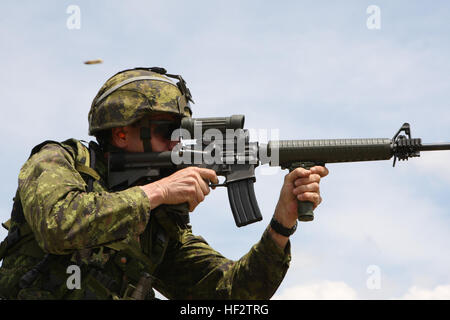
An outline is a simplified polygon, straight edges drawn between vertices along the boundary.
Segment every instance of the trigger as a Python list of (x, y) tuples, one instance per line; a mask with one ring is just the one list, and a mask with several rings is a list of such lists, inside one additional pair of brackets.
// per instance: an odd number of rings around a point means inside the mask
[(215, 184), (213, 183), (209, 183), (209, 187), (213, 188), (218, 187), (226, 187), (228, 185), (226, 180), (224, 180), (221, 184), (219, 180), (219, 183)]

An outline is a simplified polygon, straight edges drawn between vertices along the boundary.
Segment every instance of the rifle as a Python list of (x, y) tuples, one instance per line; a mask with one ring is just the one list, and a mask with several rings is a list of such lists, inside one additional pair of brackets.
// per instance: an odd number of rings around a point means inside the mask
[[(194, 139), (195, 144), (187, 145), (180, 142), (172, 151), (137, 153), (110, 153), (108, 157), (108, 184), (111, 190), (119, 190), (144, 183), (155, 181), (185, 167), (194, 166), (212, 169), (219, 176), (225, 176), (225, 182), (217, 184), (210, 184), (211, 187), (223, 186), (227, 187), (229, 201), (236, 224), (239, 227), (262, 220), (262, 216), (254, 192), (255, 168), (259, 165), (279, 166), (290, 171), (300, 167), (307, 169), (317, 165), (323, 166), (328, 163), (386, 160), (394, 158), (393, 167), (397, 160), (403, 161), (413, 157), (419, 157), (421, 151), (450, 150), (450, 143), (422, 143), (420, 138), (411, 138), (410, 124), (404, 123), (393, 138), (295, 140), (273, 140), (265, 144), (249, 141), (249, 131), (244, 128), (245, 115), (234, 115), (230, 117), (204, 118), (182, 118), (180, 131), (172, 134), (181, 138), (182, 142)], [(312, 221), (314, 217), (312, 202), (298, 201), (298, 221)]]

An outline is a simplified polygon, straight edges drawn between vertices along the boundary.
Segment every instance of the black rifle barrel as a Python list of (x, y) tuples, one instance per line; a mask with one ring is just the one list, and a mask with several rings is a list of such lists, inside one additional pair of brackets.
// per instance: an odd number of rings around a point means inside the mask
[(450, 150), (450, 143), (424, 143), (419, 147), (419, 151), (433, 151), (446, 150)]

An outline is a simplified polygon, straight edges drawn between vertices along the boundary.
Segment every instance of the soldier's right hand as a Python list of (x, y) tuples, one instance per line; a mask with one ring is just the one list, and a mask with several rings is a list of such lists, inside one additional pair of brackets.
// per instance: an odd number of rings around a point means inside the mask
[(140, 187), (146, 194), (149, 199), (150, 203), (152, 209), (162, 204), (179, 204), (187, 202), (189, 205), (189, 211), (193, 211), (199, 203), (203, 201), (206, 195), (210, 193), (209, 181), (217, 185), (218, 179), (214, 170), (203, 168), (189, 167), (184, 169), (180, 170), (169, 176), (161, 179), (157, 181)]

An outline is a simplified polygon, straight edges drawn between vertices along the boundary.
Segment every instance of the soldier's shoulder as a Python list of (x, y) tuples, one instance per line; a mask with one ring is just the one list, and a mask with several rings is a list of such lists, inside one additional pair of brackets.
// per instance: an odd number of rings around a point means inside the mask
[(64, 156), (67, 160), (77, 162), (86, 162), (89, 152), (87, 147), (83, 144), (81, 140), (71, 138), (66, 140), (62, 141), (47, 140), (37, 145), (31, 150), (30, 155), (27, 162), (34, 162), (45, 161), (45, 159), (54, 159), (54, 160), (58, 157)]
[(88, 147), (83, 143), (88, 143), (84, 141), (71, 138), (61, 142), (61, 146), (71, 153), (72, 157), (74, 158), (76, 162), (81, 163), (87, 163), (89, 160), (89, 151)]
[(22, 188), (30, 182), (41, 176), (43, 172), (52, 172), (54, 173), (61, 168), (75, 167), (76, 160), (78, 156), (78, 148), (82, 148), (78, 144), (78, 140), (70, 139), (62, 142), (50, 140), (43, 141), (32, 149), (28, 158), (24, 163), (19, 172), (19, 185)]

